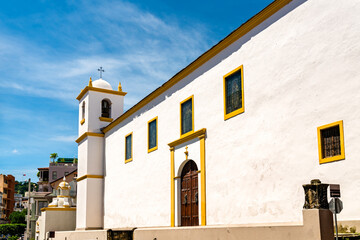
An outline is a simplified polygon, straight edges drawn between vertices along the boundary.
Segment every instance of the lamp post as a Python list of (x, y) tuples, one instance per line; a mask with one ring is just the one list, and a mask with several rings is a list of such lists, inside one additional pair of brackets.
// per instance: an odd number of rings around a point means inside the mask
[(27, 221), (26, 234), (26, 238), (27, 240), (29, 239), (29, 235), (30, 221), (30, 198), (31, 178), (29, 178), (28, 187), (28, 202), (27, 206), (28, 204), (27, 209)]

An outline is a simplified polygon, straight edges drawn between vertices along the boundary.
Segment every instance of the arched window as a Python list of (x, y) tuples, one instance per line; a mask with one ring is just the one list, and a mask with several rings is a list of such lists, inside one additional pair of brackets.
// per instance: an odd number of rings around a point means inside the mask
[(110, 118), (111, 116), (111, 104), (109, 100), (104, 99), (103, 101), (102, 99), (101, 107), (102, 105), (102, 110), (101, 117), (103, 117)]
[(85, 119), (85, 100), (82, 105), (82, 119)]

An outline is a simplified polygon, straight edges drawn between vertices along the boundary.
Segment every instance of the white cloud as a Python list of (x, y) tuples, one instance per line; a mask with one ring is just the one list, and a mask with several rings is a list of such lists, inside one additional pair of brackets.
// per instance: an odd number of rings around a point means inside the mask
[(14, 154), (19, 154), (19, 153), (17, 149), (13, 149), (12, 152)]
[(77, 138), (77, 136), (56, 136), (49, 139), (53, 141), (66, 142), (75, 142), (75, 141)]
[[(61, 47), (58, 49), (50, 44), (46, 45), (29, 38), (0, 33), (0, 71), (9, 73), (6, 78), (0, 78), (0, 88), (11, 89), (26, 95), (60, 99), (76, 105), (74, 99), (87, 82), (90, 76), (97, 80), (97, 68), (102, 65), (105, 69), (104, 78), (112, 84), (115, 89), (120, 80), (129, 98), (136, 98), (136, 102), (159, 86), (197, 57), (202, 52), (208, 48), (204, 27), (195, 24), (191, 26), (180, 27), (176, 20), (168, 21), (162, 19), (149, 12), (141, 10), (134, 4), (116, 1), (85, 1), (76, 6), (82, 10), (66, 14), (60, 18), (55, 16), (51, 20), (41, 19), (47, 30), (44, 34), (56, 35)], [(139, 88), (138, 84), (148, 83), (147, 88)], [(74, 49), (70, 54), (66, 48)]]

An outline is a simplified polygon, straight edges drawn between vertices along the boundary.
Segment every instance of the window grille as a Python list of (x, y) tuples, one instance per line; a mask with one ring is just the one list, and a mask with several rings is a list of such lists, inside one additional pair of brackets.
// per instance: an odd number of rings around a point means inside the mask
[(340, 130), (338, 124), (337, 126), (336, 126), (321, 130), (322, 153), (323, 158), (333, 157), (334, 156), (341, 155)]

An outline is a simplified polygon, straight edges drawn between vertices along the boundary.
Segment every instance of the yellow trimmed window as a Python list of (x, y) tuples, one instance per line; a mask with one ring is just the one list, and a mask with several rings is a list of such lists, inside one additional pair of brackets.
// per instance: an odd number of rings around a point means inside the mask
[(318, 127), (317, 131), (318, 137), (319, 159), (320, 164), (345, 159), (344, 141), (343, 128), (343, 121), (340, 121)]
[(230, 118), (243, 112), (244, 112), (244, 99), (243, 66), (240, 66), (224, 76), (223, 78), (224, 98), (224, 118), (225, 120)]
[(191, 96), (180, 103), (180, 136), (182, 137), (194, 132), (194, 96)]
[(157, 117), (156, 117), (152, 119), (148, 122), (148, 152), (151, 152), (157, 149), (158, 147), (158, 139), (157, 132), (158, 126), (157, 121)]
[(133, 158), (132, 153), (133, 155), (132, 150), (132, 133), (131, 133), (125, 136), (125, 163), (132, 161)]

